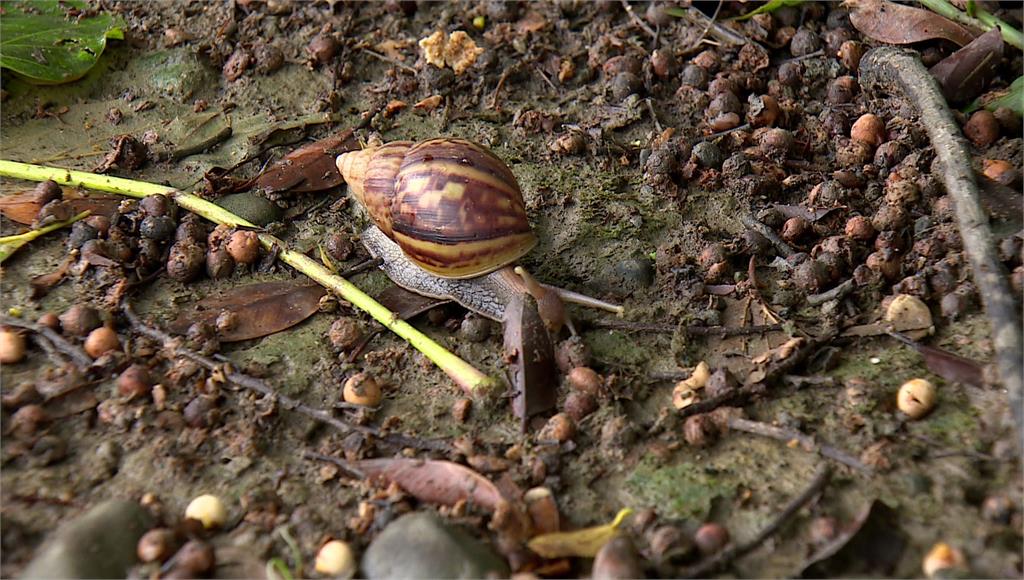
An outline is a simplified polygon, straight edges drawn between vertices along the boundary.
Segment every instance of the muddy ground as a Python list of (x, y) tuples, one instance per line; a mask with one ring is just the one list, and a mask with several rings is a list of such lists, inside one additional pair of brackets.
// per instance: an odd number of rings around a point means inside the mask
[[(340, 400), (343, 381), (357, 371), (372, 373), (384, 386), (384, 403), (373, 412), (337, 409), (338, 415), (424, 440), (443, 438), (459, 451), (404, 453), (465, 463), (468, 457), (501, 458), (502, 470), (488, 477), (552, 489), (568, 529), (605, 523), (623, 506), (642, 512), (626, 525), (648, 575), (677, 575), (699, 558), (688, 540), (702, 522), (719, 522), (737, 544), (749, 541), (810, 483), (824, 458), (797, 445), (703, 424), (685, 428), (673, 405), (673, 386), (702, 360), (746, 382), (759, 356), (795, 336), (812, 337), (881, 318), (884, 298), (901, 292), (922, 297), (935, 318), (935, 333), (924, 342), (986, 365), (993, 357), (989, 328), (972, 285), (928, 139), (909, 102), (866, 95), (839, 77), (856, 74), (835, 48), (847, 40), (871, 48), (836, 3), (808, 3), (736, 26), (763, 48), (736, 46), (705, 32), (707, 20), (672, 17), (662, 5), (633, 4), (634, 18), (618, 3), (276, 2), (101, 2), (127, 20), (126, 41), (112, 44), (86, 78), (68, 85), (41, 87), (4, 75), (2, 158), (86, 170), (96, 168), (118, 135), (147, 136), (154, 159), (120, 175), (194, 191), (212, 168), (232, 168), (242, 178), (299, 145), (357, 125), (366, 111), (377, 114), (358, 137), (389, 140), (455, 136), (482, 142), (508, 163), (519, 180), (540, 244), (521, 261), (541, 280), (624, 304), (629, 326), (609, 315), (570, 307), (590, 356), (582, 361), (601, 374), (596, 407), (561, 446), (540, 439), (536, 424), (524, 435), (505, 400), (476, 403), (464, 421), (452, 409), (465, 396), (446, 376), (393, 334), (377, 336), (353, 363), (331, 346), (327, 330), (341, 316), (375, 329), (372, 319), (337, 301), (290, 330), (218, 349), (238, 369), (265, 378), (280, 393), (326, 410)], [(177, 525), (189, 500), (202, 493), (218, 494), (229, 507), (229, 524), (209, 541), (241, 550), (257, 567), (276, 555), (308, 576), (317, 550), (326, 538), (346, 539), (359, 555), (398, 512), (434, 508), (407, 496), (399, 502), (305, 452), (351, 460), (400, 454), (403, 449), (356, 434), (345, 435), (189, 368), (131, 330), (109, 303), (117, 277), (139, 278), (129, 265), (75, 271), (42, 298), (33, 299), (28, 279), (55, 270), (69, 252), (66, 232), (33, 243), (3, 265), (3, 305), (29, 321), (85, 301), (105, 311), (122, 339), (123, 350), (90, 376), (60, 367), (31, 341), (26, 361), (3, 366), (2, 576), (16, 576), (51, 531), (104, 499), (156, 497), (164, 525)], [(809, 434), (856, 457), (863, 470), (832, 462), (831, 481), (769, 541), (725, 565), (724, 574), (748, 577), (796, 575), (820, 546), (837, 537), (876, 499), (893, 510), (885, 529), (902, 539), (902, 549), (883, 557), (852, 541), (843, 559), (816, 573), (919, 576), (924, 555), (939, 541), (961, 550), (970, 576), (1021, 576), (1021, 468), (1006, 393), (990, 382), (978, 387), (931, 374), (918, 353), (886, 336), (828, 340), (802, 364), (772, 379), (768, 391), (741, 402), (746, 418)], [(272, 264), (182, 283), (162, 274), (130, 287), (125, 295), (145, 320), (162, 328), (196, 301), (248, 283), (298, 277), (286, 265)], [(288, 217), (271, 229), (294, 248), (309, 252), (335, 232), (355, 240), (367, 223), (340, 188), (276, 197)], [(458, 307), (412, 319), (416, 327), (486, 372), (503, 377), (502, 338), (496, 323), (482, 341)], [(461, 75), (425, 63), (416, 43), (436, 30), (466, 30), (484, 51)], [(909, 421), (895, 409), (899, 385), (917, 376), (937, 384), (937, 405), (924, 419)], [(850, 154), (850, 125), (869, 111), (884, 120), (892, 154)], [(743, 122), (761, 95), (773, 96), (780, 135), (750, 128), (706, 138), (737, 123), (715, 116), (732, 112)], [(1009, 159), (1020, 188), (1020, 118), (985, 147), (973, 146), (974, 159)], [(39, 403), (49, 418), (28, 428), (13, 419), (25, 402), (12, 393), (55, 383), (70, 393)], [(132, 361), (148, 366), (163, 398), (120, 396), (114, 380)], [(1020, 267), (1018, 224), (994, 223), (1008, 270)], [(803, 255), (787, 260), (740, 217), (755, 216)], [(687, 326), (735, 328), (777, 323), (774, 330), (724, 338), (685, 332)], [(1009, 48), (992, 86), (1007, 86), (1021, 69), (1020, 52)], [(374, 294), (389, 283), (380, 272), (353, 276), (354, 283)], [(853, 291), (813, 306), (806, 299), (854, 279)], [(490, 542), (485, 517), (451, 515)], [(851, 238), (848, 222), (857, 215), (873, 222), (867, 235)], [(953, 47), (933, 40), (914, 46), (937, 59)], [(914, 194), (892, 202), (892, 181), (916, 183)], [(319, 60), (308, 48), (326, 35), (336, 51)], [(587, 574), (589, 559), (576, 559), (553, 575)], [(284, 527), (296, 539), (301, 565), (278, 531)], [(24, 182), (4, 180), (4, 194), (28, 189)], [(360, 521), (371, 498), (378, 509), (368, 526)], [(729, 2), (719, 21), (748, 10)], [(800, 266), (830, 253), (828, 268)], [(895, 203), (899, 216), (878, 216), (880, 206)], [(665, 547), (665, 528), (679, 531), (671, 549)], [(435, 108), (411, 105), (439, 94)], [(4, 236), (21, 227), (5, 219)], [(562, 380), (559, 401), (574, 388)], [(359, 249), (344, 265), (366, 257)]]

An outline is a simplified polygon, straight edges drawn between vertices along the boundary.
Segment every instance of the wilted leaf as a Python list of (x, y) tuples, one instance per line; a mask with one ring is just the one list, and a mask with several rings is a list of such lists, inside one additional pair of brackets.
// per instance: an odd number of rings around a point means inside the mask
[(4, 261), (24, 245), (41, 236), (53, 231), (67, 226), (89, 215), (89, 212), (83, 212), (68, 220), (51, 224), (44, 227), (19, 234), (0, 238), (0, 264)]
[(35, 276), (29, 281), (32, 288), (31, 299), (39, 299), (46, 295), (51, 289), (62, 281), (68, 270), (75, 261), (74, 255), (68, 255), (58, 268), (54, 271), (49, 273)]
[(899, 526), (898, 513), (881, 501), (875, 499), (837, 538), (813, 554), (801, 567), (797, 575), (803, 577), (827, 577), (841, 574), (845, 576), (890, 576), (899, 561), (906, 543), (905, 536)]
[(123, 20), (104, 13), (83, 16), (89, 7), (83, 0), (10, 0), (3, 3), (3, 16), (0, 20), (0, 65), (41, 84), (58, 84), (72, 81), (82, 77), (93, 67), (106, 46), (107, 39), (123, 39)]
[(536, 301), (528, 295), (523, 294), (515, 297), (506, 308), (504, 328), (504, 351), (509, 359), (508, 374), (514, 393), (513, 412), (520, 419), (524, 430), (530, 417), (554, 408), (557, 403), (557, 387), (558, 377), (554, 360), (554, 349), (548, 332), (537, 310)]
[(320, 298), (326, 293), (322, 286), (305, 282), (289, 280), (254, 284), (235, 288), (223, 296), (205, 299), (197, 303), (195, 312), (183, 313), (169, 325), (171, 331), (183, 335), (193, 323), (201, 322), (217, 327), (216, 320), (224, 312), (232, 313), (234, 320), (224, 328), (218, 328), (218, 337), (223, 342), (233, 342), (262, 337), (290, 328), (317, 312)]
[(304, 146), (289, 153), (268, 168), (257, 180), (257, 185), (267, 192), (278, 192), (288, 190), (296, 192), (311, 192), (324, 190), (342, 184), (343, 180), (335, 164), (335, 159), (339, 154), (357, 149), (359, 145), (350, 128), (338, 134)]
[(979, 95), (984, 89), (995, 74), (996, 66), (1000, 60), (1003, 52), (1003, 39), (999, 28), (994, 28), (938, 63), (930, 69), (931, 74), (937, 79), (944, 95), (950, 104), (962, 104)]
[(451, 302), (450, 300), (441, 299), (424, 296), (404, 289), (396, 285), (392, 284), (379, 293), (375, 298), (381, 304), (397, 315), (400, 320), (407, 320), (441, 305)]
[(1013, 82), (1009, 88), (997, 91), (993, 91), (979, 98), (964, 111), (969, 113), (982, 107), (992, 111), (1002, 107), (1006, 107), (1014, 111), (1019, 115), (1024, 115), (1024, 76), (1020, 76)]
[(446, 505), (453, 505), (462, 500), (466, 500), (491, 511), (496, 510), (506, 500), (496, 486), (489, 479), (466, 467), (452, 462), (441, 460), (426, 460), (402, 458), (386, 458), (384, 459), (371, 459), (354, 462), (351, 465), (371, 479), (378, 478), (395, 483), (406, 492), (424, 502)]
[(615, 536), (622, 521), (632, 513), (632, 509), (626, 508), (619, 511), (613, 521), (608, 524), (567, 532), (558, 532), (539, 535), (530, 540), (527, 545), (533, 551), (542, 557), (549, 559), (565, 557), (595, 557), (602, 547)]
[(968, 384), (978, 387), (984, 387), (983, 369), (979, 364), (942, 349), (925, 345), (913, 340), (909, 337), (898, 333), (891, 333), (892, 336), (907, 345), (912, 347), (921, 354), (929, 371), (950, 381)]
[(945, 39), (964, 47), (974, 39), (974, 35), (966, 28), (934, 12), (927, 10), (898, 4), (885, 0), (857, 0), (847, 2), (851, 9), (850, 18), (853, 25), (866, 36), (878, 41), (892, 44), (901, 45), (939, 38)]

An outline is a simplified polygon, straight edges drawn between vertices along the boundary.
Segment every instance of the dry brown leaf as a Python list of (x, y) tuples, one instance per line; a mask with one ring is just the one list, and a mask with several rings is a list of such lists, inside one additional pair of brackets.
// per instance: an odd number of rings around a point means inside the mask
[(371, 479), (381, 479), (390, 483), (395, 483), (408, 493), (421, 501), (451, 506), (460, 501), (466, 500), (493, 512), (503, 503), (507, 503), (498, 488), (488, 479), (467, 467), (452, 462), (441, 460), (426, 460), (402, 458), (383, 458), (358, 461), (350, 464)]
[(930, 73), (936, 78), (946, 99), (952, 104), (962, 104), (970, 101), (982, 93), (990, 80), (994, 77), (997, 65), (1003, 54), (1004, 44), (1001, 32), (998, 28), (994, 28), (938, 63), (930, 69)]
[(343, 180), (335, 164), (335, 159), (339, 154), (357, 149), (359, 145), (350, 128), (338, 134), (304, 146), (289, 153), (269, 167), (257, 180), (257, 185), (266, 192), (276, 192), (288, 190), (296, 192), (310, 192), (321, 191), (342, 184)]
[[(269, 335), (290, 328), (317, 312), (320, 299), (326, 291), (321, 286), (302, 281), (290, 280), (253, 284), (235, 288), (225, 295), (200, 301), (193, 312), (182, 313), (169, 327), (171, 331), (180, 334), (186, 333), (191, 325), (198, 322), (212, 325), (218, 329), (218, 337), (223, 342), (242, 341)], [(217, 319), (226, 312), (231, 323), (217, 325)]]
[(850, 18), (852, 23), (860, 32), (877, 41), (900, 45), (940, 38), (948, 40), (960, 46), (968, 45), (974, 38), (974, 34), (966, 28), (934, 12), (928, 10), (893, 3), (887, 0), (850, 0), (846, 3), (851, 9)]

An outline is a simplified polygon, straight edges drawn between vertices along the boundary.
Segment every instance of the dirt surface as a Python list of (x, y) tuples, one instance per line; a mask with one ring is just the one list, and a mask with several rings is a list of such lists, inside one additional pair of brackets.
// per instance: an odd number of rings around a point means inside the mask
[[(404, 510), (436, 508), (393, 489), (388, 494), (308, 452), (347, 460), (404, 455), (469, 463), (505, 489), (547, 486), (554, 494), (566, 529), (606, 523), (624, 506), (638, 511), (622, 529), (635, 543), (648, 576), (678, 576), (701, 557), (691, 539), (703, 522), (720, 523), (737, 545), (750, 541), (809, 485), (823, 462), (832, 465), (831, 480), (766, 543), (722, 566), (725, 574), (747, 577), (797, 575), (820, 547), (847, 535), (875, 499), (892, 510), (888, 528), (903, 548), (883, 557), (862, 543), (848, 542), (840, 559), (807, 574), (921, 576), (923, 557), (940, 541), (962, 552), (969, 576), (1021, 576), (1021, 460), (1005, 392), (991, 381), (967, 385), (930, 372), (920, 353), (886, 336), (840, 337), (818, 343), (795, 367), (769, 376), (763, 393), (737, 401), (745, 418), (808, 435), (853, 457), (861, 470), (823, 458), (812, 449), (724, 427), (706, 415), (682, 419), (673, 404), (674, 385), (702, 361), (750, 384), (787, 355), (793, 336), (806, 341), (881, 318), (890, 295), (915, 294), (929, 306), (936, 329), (922, 342), (984, 365), (993, 358), (990, 338), (925, 132), (910, 102), (861, 94), (850, 60), (835, 56), (845, 40), (870, 48), (838, 4), (809, 3), (732, 25), (747, 41), (731, 46), (704, 17), (680, 18), (665, 13), (666, 4), (603, 2), (254, 2), (103, 2), (98, 5), (127, 19), (126, 41), (111, 46), (86, 78), (66, 86), (35, 87), (4, 73), (2, 158), (93, 171), (123, 134), (147, 143), (151, 160), (133, 169), (115, 165), (109, 173), (215, 196), (224, 191), (203, 178), (218, 167), (244, 179), (297, 146), (361, 124), (365, 112), (375, 115), (359, 139), (468, 138), (490, 147), (517, 175), (540, 244), (521, 261), (538, 279), (625, 305), (625, 318), (569, 307), (589, 354), (574, 361), (599, 372), (595, 410), (575, 422), (575, 435), (558, 444), (538, 417), (524, 435), (505, 398), (474, 402), (466, 418), (455, 410), (466, 396), (446, 376), (395, 335), (380, 334), (353, 360), (332, 346), (328, 330), (341, 317), (368, 333), (379, 325), (338, 300), (323, 300), (319, 312), (289, 330), (235, 344), (192, 333), (183, 345), (228, 358), (235, 369), (265, 379), (277, 392), (353, 422), (449, 447), (433, 452), (356, 432), (345, 434), (222, 380), (131, 329), (117, 307), (125, 299), (154, 327), (165, 328), (194, 302), (249, 283), (302, 278), (283, 264), (263, 260), (220, 279), (173, 280), (158, 264), (144, 267), (137, 251), (119, 265), (82, 267), (81, 250), (64, 281), (37, 299), (28, 280), (57, 269), (71, 250), (66, 230), (31, 244), (3, 265), (3, 305), (30, 321), (83, 302), (95, 306), (120, 336), (120, 348), (87, 370), (29, 341), (25, 361), (3, 365), (2, 576), (17, 576), (49, 532), (106, 498), (144, 499), (167, 527), (178, 527), (188, 501), (205, 492), (222, 497), (230, 516), (223, 530), (200, 536), (256, 566), (280, 556), (296, 575), (313, 575), (312, 559), (327, 538), (344, 539), (361, 555), (379, 531)], [(355, 242), (368, 222), (341, 186), (321, 192), (273, 195), (285, 217), (270, 228), (296, 250), (312, 253), (334, 233)], [(414, 326), (489, 374), (504, 377), (501, 329), (451, 305), (413, 319)], [(426, 63), (416, 43), (436, 31), (465, 30), (484, 52), (461, 74)], [(988, 199), (1003, 264), (1020, 280), (1019, 196)], [(376, 410), (335, 409), (347, 378), (362, 370), (383, 384), (384, 401)], [(897, 389), (917, 376), (937, 385), (935, 410), (915, 422), (897, 410)], [(971, 147), (980, 171), (983, 159), (1008, 159), (1020, 191), (1020, 118), (989, 145)], [(488, 542), (495, 541), (486, 509), (466, 505), (441, 512)], [(867, 112), (885, 122), (877, 150), (850, 140), (851, 125)], [(116, 380), (133, 363), (146, 366), (157, 388), (128, 397)], [(1021, 52), (1008, 47), (992, 86), (1007, 86), (1021, 69)], [(373, 295), (390, 284), (383, 274), (372, 270), (351, 279)], [(723, 336), (686, 329), (774, 325), (770, 331)], [(584, 557), (547, 571), (556, 576), (587, 575), (592, 562)], [(913, 46), (932, 59), (950, 53), (954, 46), (934, 40)], [(783, 238), (792, 256), (752, 230), (752, 219)], [(807, 300), (852, 280), (849, 291), (832, 300)], [(735, 386), (719, 374), (697, 398)], [(561, 378), (559, 411), (579, 387)], [(28, 184), (5, 179), (3, 194), (26, 191)], [(367, 257), (359, 246), (341, 267), (356, 265)], [(748, 10), (728, 2), (718, 21)], [(4, 218), (3, 236), (24, 228)], [(121, 214), (140, 217), (136, 201)]]

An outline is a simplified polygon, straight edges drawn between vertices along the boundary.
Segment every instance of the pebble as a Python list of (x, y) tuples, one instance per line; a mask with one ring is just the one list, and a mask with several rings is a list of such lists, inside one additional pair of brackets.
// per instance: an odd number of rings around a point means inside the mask
[(509, 572), (504, 561), (491, 548), (460, 529), (450, 525), (434, 514), (427, 512), (417, 512), (403, 516), (389, 524), (373, 541), (366, 551), (362, 560), (362, 571), (369, 580), (380, 578), (482, 578), (490, 576), (507, 577)]
[(225, 195), (216, 201), (217, 204), (248, 221), (257, 225), (264, 226), (272, 222), (280, 220), (282, 215), (281, 209), (274, 203), (262, 196), (249, 192)]
[(125, 578), (129, 569), (136, 561), (136, 548), (138, 540), (151, 525), (151, 516), (142, 506), (135, 502), (120, 500), (109, 500), (96, 506), (81, 516), (67, 523), (54, 532), (22, 573), (22, 578)]

